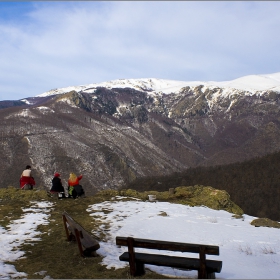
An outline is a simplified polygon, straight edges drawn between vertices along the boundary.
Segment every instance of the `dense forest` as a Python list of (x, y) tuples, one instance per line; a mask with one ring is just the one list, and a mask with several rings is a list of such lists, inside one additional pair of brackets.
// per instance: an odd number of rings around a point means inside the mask
[(242, 208), (246, 214), (263, 218), (269, 218), (280, 222), (279, 200), (280, 202), (280, 151), (263, 157), (255, 158), (251, 160), (227, 165), (208, 167), (203, 167), (191, 168), (181, 173), (175, 173), (169, 176), (143, 178), (139, 178), (125, 187), (130, 188), (140, 191), (154, 190), (165, 191), (171, 188), (181, 186), (187, 186), (200, 185), (211, 186), (218, 189), (227, 191), (230, 195), (232, 200)]

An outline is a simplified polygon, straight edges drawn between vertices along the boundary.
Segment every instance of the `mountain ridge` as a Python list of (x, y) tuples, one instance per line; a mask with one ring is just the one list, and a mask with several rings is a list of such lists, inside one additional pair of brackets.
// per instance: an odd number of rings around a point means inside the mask
[(269, 74), (263, 75), (250, 75), (235, 79), (231, 81), (217, 82), (211, 81), (207, 82), (199, 81), (185, 81), (169, 80), (152, 78), (128, 79), (121, 79), (113, 80), (106, 82), (77, 86), (73, 86), (51, 90), (38, 95), (36, 96), (40, 97), (68, 92), (73, 90), (78, 92), (83, 91), (87, 91), (88, 93), (92, 93), (99, 87), (105, 87), (110, 89), (115, 88), (123, 88), (127, 87), (132, 88), (137, 90), (141, 90), (156, 93), (163, 93), (168, 94), (172, 92), (174, 93), (178, 92), (182, 88), (187, 86), (194, 87), (201, 85), (209, 87), (216, 87), (238, 89), (246, 91), (251, 91), (253, 92), (267, 90), (271, 90), (280, 91), (280, 72), (278, 73)]
[[(108, 188), (117, 189), (139, 177), (152, 176), (159, 176), (185, 170), (191, 167), (222, 165), (245, 160), (275, 152), (280, 150), (280, 97), (278, 91), (269, 90), (249, 92), (236, 89), (202, 85), (181, 87), (178, 92), (153, 92), (151, 81), (155, 84), (159, 81), (149, 79), (144, 90), (140, 83), (137, 84), (138, 88), (128, 87), (125, 79), (121, 87), (85, 87), (76, 91), (71, 87), (56, 94), (26, 98), (23, 106), (16, 106), (11, 102), (4, 108), (0, 110), (0, 155), (3, 161), (0, 171), (0, 175), (3, 179), (2, 187), (18, 185), (18, 178), (26, 164), (32, 165), (38, 186), (45, 189), (50, 188), (53, 174), (57, 171), (62, 174), (63, 183), (66, 187), (69, 172), (84, 174), (83, 185), (87, 193), (91, 194)], [(269, 75), (274, 81), (278, 79), (279, 73)], [(0, 106), (6, 103), (0, 102)]]

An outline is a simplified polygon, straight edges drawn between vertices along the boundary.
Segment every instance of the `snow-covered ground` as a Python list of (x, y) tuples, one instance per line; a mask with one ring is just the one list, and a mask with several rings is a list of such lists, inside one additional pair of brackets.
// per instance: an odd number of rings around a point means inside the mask
[[(222, 272), (216, 274), (216, 278), (223, 279), (280, 279), (280, 229), (261, 227), (255, 227), (249, 224), (255, 217), (244, 215), (244, 219), (234, 219), (230, 212), (213, 210), (205, 207), (192, 207), (164, 202), (145, 202), (137, 200), (127, 201), (121, 201), (120, 196), (109, 201), (89, 206), (87, 210), (94, 220), (104, 221), (97, 232), (93, 232), (97, 237), (100, 232), (106, 233), (107, 241), (100, 243), (101, 247), (97, 252), (103, 256), (102, 264), (109, 268), (113, 267), (117, 269), (129, 265), (125, 262), (119, 262), (118, 257), (126, 248), (118, 248), (115, 244), (115, 236), (124, 236), (191, 243), (198, 243), (218, 245), (220, 249), (220, 256), (209, 256), (209, 258), (223, 260)], [(25, 213), (20, 219), (11, 221), (7, 229), (0, 227), (0, 244), (1, 248), (0, 257), (0, 279), (23, 278), (27, 276), (24, 272), (17, 272), (14, 266), (4, 262), (15, 261), (25, 254), (17, 248), (24, 242), (31, 242), (37, 240), (40, 233), (37, 229), (38, 224), (47, 224), (49, 216), (48, 212), (52, 204), (47, 202), (34, 202), (31, 208), (23, 209)], [(168, 267), (146, 266), (150, 269), (162, 275), (168, 275), (172, 277), (188, 277), (197, 278), (197, 272), (176, 270)], [(105, 227), (106, 222), (110, 224), (109, 228)], [(182, 253), (176, 255), (188, 255)], [(165, 254), (170, 253), (165, 250)]]
[[(237, 219), (233, 218), (230, 212), (213, 210), (205, 207), (192, 207), (164, 202), (158, 202), (154, 203), (139, 201), (121, 201), (113, 200), (102, 203), (93, 205), (87, 209), (94, 220), (98, 219), (102, 221), (110, 223), (110, 227), (106, 230), (107, 241), (101, 243), (101, 247), (97, 252), (104, 256), (102, 263), (108, 267), (120, 268), (128, 265), (128, 263), (119, 261), (118, 258), (127, 248), (118, 248), (115, 244), (115, 236), (123, 236), (190, 243), (197, 243), (217, 245), (220, 247), (220, 256), (207, 256), (211, 259), (218, 259), (224, 262), (221, 273), (216, 273), (216, 278), (227, 279), (280, 279), (280, 229), (263, 227), (255, 227), (249, 224), (255, 217), (244, 215), (244, 219)], [(197, 271), (183, 271), (165, 267), (151, 266), (147, 265), (146, 267), (160, 274), (175, 277), (188, 277), (197, 278)], [(136, 251), (148, 251), (143, 249), (136, 249)], [(154, 250), (149, 250), (153, 253), (159, 253)], [(176, 255), (189, 255), (187, 254), (179, 253)], [(165, 251), (164, 253), (173, 254), (173, 253)], [(98, 236), (98, 231), (94, 233)]]

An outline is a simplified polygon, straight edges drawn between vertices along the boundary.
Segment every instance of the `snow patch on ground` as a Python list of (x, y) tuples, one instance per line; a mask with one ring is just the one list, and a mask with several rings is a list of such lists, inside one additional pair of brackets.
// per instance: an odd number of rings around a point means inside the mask
[(32, 242), (41, 240), (39, 236), (41, 233), (37, 231), (38, 225), (45, 225), (49, 223), (48, 219), (50, 210), (54, 203), (46, 202), (31, 202), (31, 207), (29, 208), (22, 209), (24, 213), (19, 219), (11, 221), (11, 222), (6, 229), (0, 226), (0, 245), (1, 249), (0, 254), (0, 279), (21, 278), (28, 276), (23, 272), (18, 272), (13, 265), (5, 264), (5, 262), (11, 262), (15, 261), (20, 258), (24, 257), (24, 252), (18, 248), (23, 244), (32, 243)]
[[(119, 261), (118, 257), (127, 249), (123, 247), (120, 248), (115, 245), (115, 240), (116, 236), (129, 236), (141, 238), (190, 243), (197, 243), (217, 245), (220, 247), (220, 256), (209, 256), (210, 259), (218, 259), (223, 261), (223, 267), (221, 273), (217, 273), (216, 277), (222, 279), (280, 279), (280, 273), (279, 267), (280, 263), (280, 229), (260, 227), (255, 227), (249, 224), (255, 217), (244, 215), (244, 219), (236, 219), (232, 217), (232, 213), (210, 209), (206, 207), (193, 207), (165, 202), (159, 202), (155, 203), (139, 201), (121, 201), (113, 200), (93, 205), (88, 208), (88, 211), (94, 220), (98, 220), (103, 222), (103, 227), (92, 234), (98, 236), (101, 231), (106, 235), (106, 242), (101, 242), (101, 247), (97, 252), (104, 257), (102, 263), (109, 268), (122, 268), (128, 265), (128, 263)], [(183, 271), (171, 268), (146, 265), (148, 268), (160, 274), (172, 277), (186, 277), (197, 278), (197, 271)], [(174, 255), (188, 255), (194, 257), (196, 254), (189, 254), (165, 252), (165, 254)], [(140, 252), (149, 251), (152, 253), (157, 253), (153, 250), (135, 249)], [(104, 224), (108, 222), (110, 226), (104, 232)], [(161, 215), (165, 211), (166, 216)]]

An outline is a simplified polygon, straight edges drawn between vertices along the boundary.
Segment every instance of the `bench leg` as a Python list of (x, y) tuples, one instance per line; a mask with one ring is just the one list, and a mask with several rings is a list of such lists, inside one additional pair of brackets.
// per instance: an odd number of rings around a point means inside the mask
[(200, 265), (198, 273), (198, 279), (205, 279), (207, 278), (206, 263), (205, 248), (206, 247), (202, 245), (199, 249)]
[(134, 239), (132, 237), (128, 237), (127, 239), (128, 247), (129, 258), (130, 272), (131, 276), (136, 276), (136, 268), (135, 257), (134, 246), (133, 248), (134, 243)]
[(205, 271), (205, 273), (200, 273), (202, 272), (198, 271), (198, 279), (216, 279), (215, 274), (215, 272), (211, 272)]
[(93, 250), (88, 248), (83, 251), (83, 255), (86, 257), (97, 257), (98, 256), (95, 250)]
[(64, 214), (63, 217), (63, 222), (66, 233), (67, 240), (70, 241), (71, 241), (71, 237), (69, 232), (68, 229), (67, 224), (67, 220)]
[(141, 276), (145, 274), (145, 267), (144, 263), (140, 262), (137, 262), (136, 260), (136, 271), (135, 276)]
[(215, 274), (215, 272), (207, 272), (206, 270), (206, 279), (216, 279)]
[(128, 237), (127, 239), (129, 258), (130, 272), (131, 276), (141, 276), (145, 274), (145, 272), (144, 263), (136, 261), (135, 259), (134, 244), (134, 240), (132, 237)]
[(80, 239), (80, 233), (76, 228), (75, 230), (75, 236), (79, 250), (81, 257), (85, 257), (84, 254), (82, 246)]

